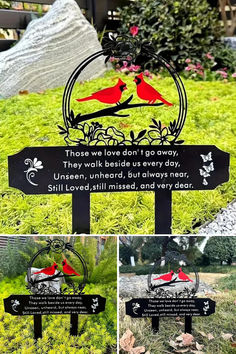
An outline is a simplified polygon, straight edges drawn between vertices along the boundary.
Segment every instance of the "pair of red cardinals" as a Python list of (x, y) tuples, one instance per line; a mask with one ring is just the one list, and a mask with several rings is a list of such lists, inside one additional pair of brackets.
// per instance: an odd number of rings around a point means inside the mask
[[(119, 79), (116, 85), (112, 87), (106, 88), (97, 92), (96, 92), (89, 96), (84, 98), (78, 99), (76, 100), (79, 102), (89, 101), (94, 99), (106, 104), (119, 104), (122, 94), (127, 88), (126, 83)], [(148, 101), (149, 104), (154, 104), (158, 100), (169, 106), (172, 106), (172, 103), (166, 101), (158, 91), (145, 81), (143, 77), (143, 72), (135, 77), (134, 81), (137, 87), (137, 94), (139, 98), (145, 101)]]
[[(63, 268), (63, 272), (67, 275), (75, 275), (80, 276), (80, 274), (79, 274), (68, 264), (66, 259), (65, 258), (62, 262)], [(42, 273), (47, 275), (51, 275), (51, 276), (55, 274), (55, 272), (58, 267), (57, 263), (54, 262), (52, 266), (45, 268), (40, 271), (34, 273), (34, 274), (38, 274)]]
[[(171, 281), (174, 274), (175, 274), (173, 270), (170, 271), (170, 272), (163, 275), (159, 277), (154, 279), (154, 280), (158, 280)], [(192, 280), (183, 272), (181, 267), (177, 270), (178, 276), (178, 278), (181, 280), (185, 281), (189, 281), (193, 282), (193, 280)]]

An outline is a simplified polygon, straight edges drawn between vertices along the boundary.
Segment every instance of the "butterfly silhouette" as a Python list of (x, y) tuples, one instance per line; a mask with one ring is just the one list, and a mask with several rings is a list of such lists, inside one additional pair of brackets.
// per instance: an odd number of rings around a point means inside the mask
[(203, 167), (207, 173), (208, 172), (214, 171), (214, 165), (212, 161), (210, 164), (211, 165), (205, 166), (207, 165), (203, 165)]
[(201, 155), (203, 154), (199, 155), (202, 157), (203, 161), (203, 162), (212, 161), (212, 152), (210, 152), (206, 155)]
[[(200, 175), (204, 177), (205, 178), (210, 176), (210, 174), (202, 169), (199, 169)], [(203, 167), (205, 167), (204, 165)]]

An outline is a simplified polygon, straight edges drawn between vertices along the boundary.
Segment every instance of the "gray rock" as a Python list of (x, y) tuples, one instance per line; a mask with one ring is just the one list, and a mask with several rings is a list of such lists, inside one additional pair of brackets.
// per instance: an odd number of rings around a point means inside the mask
[[(73, 71), (79, 63), (89, 56), (97, 51), (101, 50), (101, 46), (98, 40), (96, 31), (92, 25), (86, 20), (77, 4), (74, 0), (56, 0), (47, 14), (41, 18), (31, 21), (28, 26), (21, 40), (13, 47), (6, 51), (0, 53), (0, 97), (6, 98), (17, 94), (22, 90), (27, 90), (30, 92), (36, 92), (64, 85)], [(94, 63), (89, 65), (80, 75), (79, 80), (84, 81), (102, 75), (106, 69), (104, 62), (104, 57), (99, 57)]]
[[(120, 296), (126, 298), (147, 297), (151, 297), (148, 295), (146, 290), (148, 289), (147, 282), (147, 275), (136, 275), (131, 277), (125, 276), (120, 276), (119, 289)], [(196, 294), (215, 293), (215, 291), (209, 285), (205, 283), (200, 281), (198, 291), (198, 293)], [(176, 292), (183, 291), (184, 287), (186, 287), (186, 283), (178, 283), (173, 287), (168, 287), (169, 292)], [(188, 282), (188, 286), (192, 289), (195, 285), (195, 280), (194, 282), (190, 284)], [(153, 278), (162, 275), (160, 274), (153, 274)]]
[(199, 228), (199, 230), (198, 234), (203, 235), (201, 236), (208, 235), (214, 236), (217, 235), (221, 235), (228, 236), (235, 235), (236, 227), (236, 201), (234, 200), (226, 207), (228, 208), (222, 208), (222, 210), (216, 215), (214, 220), (210, 222), (206, 223), (206, 224)]
[[(65, 281), (64, 277), (59, 277), (61, 278), (56, 278), (50, 281), (41, 282), (36, 284), (35, 285), (30, 287), (30, 291), (31, 290), (33, 294), (60, 294), (60, 290), (62, 285)], [(42, 280), (50, 276), (47, 275), (42, 273), (38, 274), (33, 274), (39, 271), (41, 271), (41, 269), (32, 267), (31, 270), (31, 279), (34, 281)], [(56, 275), (61, 272), (57, 270), (56, 270), (54, 275)], [(27, 282), (27, 277), (26, 275), (25, 281)]]
[(225, 43), (229, 45), (232, 49), (236, 50), (236, 37), (225, 37), (224, 40)]

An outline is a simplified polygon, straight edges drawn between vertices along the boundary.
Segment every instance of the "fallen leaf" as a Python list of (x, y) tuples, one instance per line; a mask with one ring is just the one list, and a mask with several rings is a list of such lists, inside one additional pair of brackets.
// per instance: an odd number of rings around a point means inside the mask
[(196, 343), (196, 348), (199, 352), (200, 351), (203, 349), (204, 345), (200, 345), (197, 341)]
[(228, 340), (232, 339), (233, 335), (234, 334), (228, 333), (222, 333), (221, 335), (223, 339)]
[(198, 333), (202, 335), (203, 337), (207, 337), (206, 333), (202, 331), (198, 331)]
[(27, 90), (20, 90), (19, 93), (19, 95), (25, 95), (29, 94), (29, 91)]
[(184, 346), (188, 346), (192, 344), (194, 338), (191, 334), (187, 333), (183, 333), (182, 336), (183, 340), (183, 344)]
[(214, 339), (214, 336), (210, 333), (208, 333), (207, 336), (208, 340), (210, 340)]
[(178, 345), (175, 341), (171, 340), (170, 339), (169, 344), (170, 346), (174, 348), (176, 348)]
[(182, 335), (181, 335), (177, 337), (176, 340), (176, 341), (180, 342), (183, 341)]
[(231, 343), (231, 347), (232, 347), (236, 348), (236, 343)]
[(125, 351), (130, 352), (134, 345), (135, 339), (132, 332), (128, 329), (127, 329), (125, 333), (123, 335), (120, 340), (120, 344), (121, 348)]
[(145, 347), (143, 346), (138, 346), (140, 347), (136, 347), (130, 350), (130, 354), (138, 354), (145, 353)]
[(218, 101), (220, 99), (217, 97), (211, 97), (210, 100), (213, 101)]

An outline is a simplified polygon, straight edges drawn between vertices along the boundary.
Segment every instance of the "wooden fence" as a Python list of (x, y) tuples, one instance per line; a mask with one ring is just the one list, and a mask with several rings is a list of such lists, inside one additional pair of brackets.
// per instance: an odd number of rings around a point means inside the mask
[[(100, 1), (92, 0), (75, 0), (78, 4), (85, 14), (86, 18), (92, 23), (93, 23), (98, 31), (102, 31), (105, 27), (108, 30), (116, 30), (119, 24), (119, 20), (117, 16), (115, 11), (118, 6), (124, 2), (124, 0), (98, 0)], [(37, 12), (20, 10), (6, 9), (0, 9), (0, 28), (5, 29), (13, 29), (20, 30), (25, 29), (31, 20), (36, 17), (40, 17), (40, 14)], [(0, 51), (6, 50), (10, 48), (16, 40), (2, 39), (0, 37)], [(29, 3), (45, 5), (52, 5), (55, 0), (26, 0), (22, 3)]]

